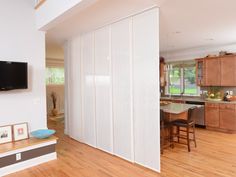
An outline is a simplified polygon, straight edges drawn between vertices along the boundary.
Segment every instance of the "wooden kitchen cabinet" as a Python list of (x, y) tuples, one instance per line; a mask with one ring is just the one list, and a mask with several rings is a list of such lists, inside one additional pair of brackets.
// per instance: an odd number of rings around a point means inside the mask
[(231, 133), (236, 133), (236, 104), (224, 103), (218, 104), (220, 103), (206, 103), (205, 106), (205, 117), (206, 127), (213, 130)]
[(205, 60), (203, 59), (196, 59), (196, 82), (198, 86), (205, 86)]
[(236, 57), (234, 56), (225, 56), (227, 57), (223, 57), (219, 58), (221, 63), (221, 86), (236, 86)]
[(196, 59), (196, 82), (198, 86), (236, 86), (236, 56), (234, 55), (227, 55), (229, 56), (216, 57), (212, 58), (208, 58)]
[(233, 131), (231, 130), (236, 130), (236, 114), (235, 110), (236, 106), (235, 104), (220, 104), (220, 128), (226, 130)]
[(205, 118), (206, 126), (209, 127), (218, 128), (220, 127), (220, 123), (219, 108), (219, 104), (217, 103), (205, 103)]
[(205, 85), (208, 86), (220, 86), (221, 84), (221, 63), (219, 59), (220, 58), (206, 58), (205, 61)]

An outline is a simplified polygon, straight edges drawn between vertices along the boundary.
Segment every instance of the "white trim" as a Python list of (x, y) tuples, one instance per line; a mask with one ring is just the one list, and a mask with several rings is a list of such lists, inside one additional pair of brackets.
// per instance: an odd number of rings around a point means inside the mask
[(21, 162), (8, 166), (1, 168), (0, 169), (0, 175), (4, 176), (5, 175), (6, 175), (28, 168), (44, 163), (49, 161), (57, 159), (57, 153), (55, 152), (48, 154), (38, 157), (25, 161)]
[(57, 143), (57, 140), (53, 140), (53, 141), (43, 143), (35, 145), (30, 146), (23, 148), (18, 149), (3, 153), (0, 154), (0, 158), (4, 157), (18, 153), (27, 151), (43, 147), (55, 144)]
[(52, 58), (46, 58), (46, 67), (50, 68), (51, 67), (59, 67), (59, 68), (63, 67), (64, 69), (64, 59)]

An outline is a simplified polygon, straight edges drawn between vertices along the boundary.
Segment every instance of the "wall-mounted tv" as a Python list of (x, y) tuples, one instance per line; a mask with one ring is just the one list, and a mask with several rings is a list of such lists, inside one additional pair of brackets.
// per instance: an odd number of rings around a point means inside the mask
[(4, 61), (0, 61), (0, 91), (4, 91), (18, 89), (27, 89), (28, 87), (28, 68), (27, 63), (23, 62), (18, 62)]

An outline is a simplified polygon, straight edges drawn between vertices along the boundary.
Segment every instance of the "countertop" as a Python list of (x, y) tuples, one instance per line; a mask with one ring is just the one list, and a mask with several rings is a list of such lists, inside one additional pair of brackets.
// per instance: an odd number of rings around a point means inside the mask
[(161, 109), (165, 112), (174, 114), (178, 114), (188, 111), (188, 109), (196, 106), (197, 107), (201, 107), (200, 105), (188, 104), (172, 103), (170, 103), (170, 104), (162, 106), (160, 106), (160, 110)]
[(181, 97), (173, 96), (171, 97), (167, 96), (165, 96), (163, 97), (160, 98), (166, 100), (171, 100), (186, 101), (191, 101), (198, 102), (213, 103), (217, 103), (232, 104), (236, 104), (236, 101), (214, 101), (206, 100), (200, 97), (191, 97), (185, 96)]

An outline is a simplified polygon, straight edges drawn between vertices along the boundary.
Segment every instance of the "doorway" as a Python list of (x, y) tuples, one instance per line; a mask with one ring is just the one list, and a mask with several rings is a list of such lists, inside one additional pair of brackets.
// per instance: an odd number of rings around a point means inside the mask
[(46, 91), (47, 113), (47, 124), (49, 129), (55, 129), (57, 133), (57, 136), (64, 134), (65, 124), (65, 113), (64, 109), (65, 105), (65, 77), (64, 58), (64, 54), (63, 47), (55, 43), (46, 42), (46, 80), (45, 78), (46, 86)]

